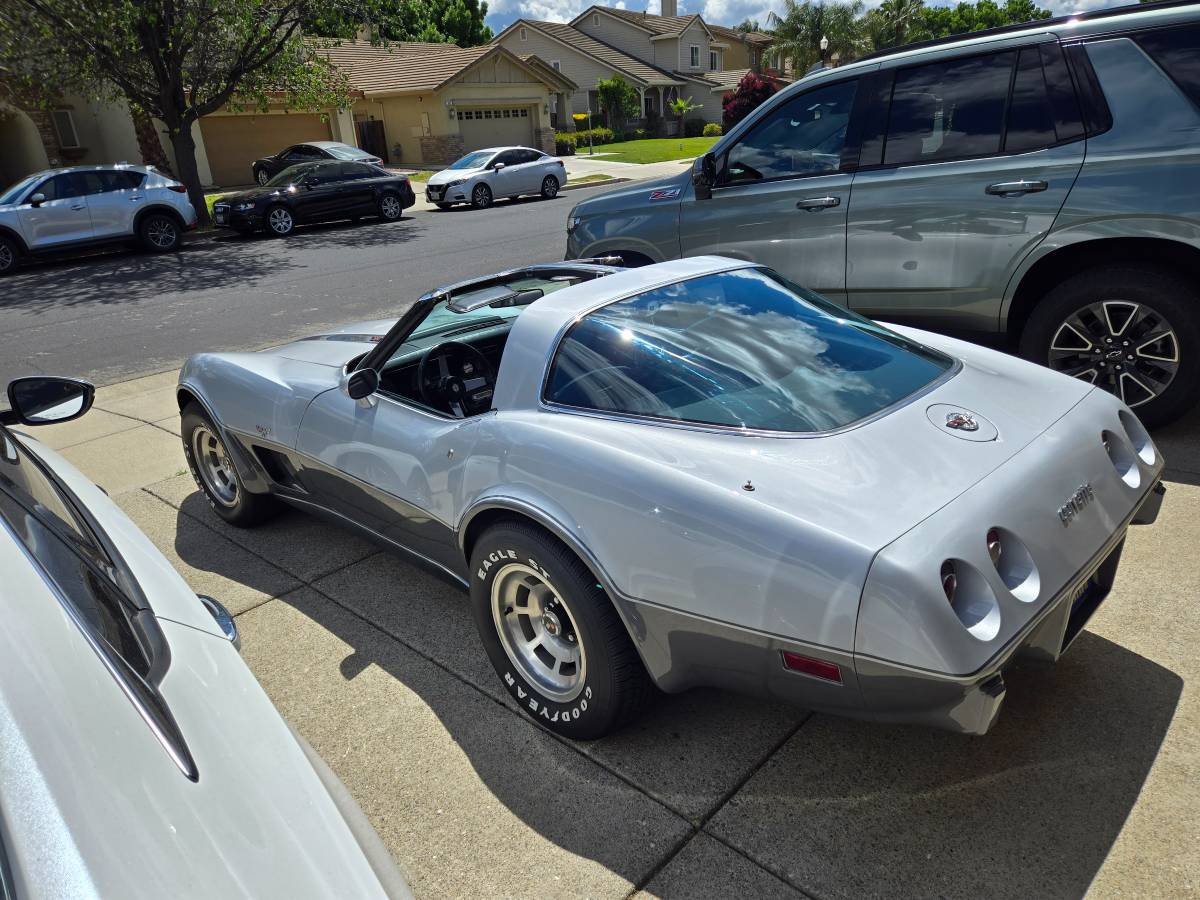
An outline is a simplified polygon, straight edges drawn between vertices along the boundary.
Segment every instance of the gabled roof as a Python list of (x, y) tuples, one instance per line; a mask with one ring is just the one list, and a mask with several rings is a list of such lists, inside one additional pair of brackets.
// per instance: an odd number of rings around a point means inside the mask
[(707, 25), (699, 14), (694, 14), (666, 17), (659, 15), (598, 5), (592, 5), (570, 22), (572, 26), (586, 18), (589, 14), (596, 13), (606, 14), (639, 28), (651, 34), (651, 40), (679, 36), (697, 20), (712, 38), (718, 37), (711, 27)]
[(559, 87), (567, 91), (573, 92), (578, 89), (578, 85), (559, 70), (555, 68), (549, 63), (534, 54), (522, 54), (519, 59), (535, 68), (549, 81), (557, 82)]
[[(501, 55), (530, 70), (539, 78), (546, 78), (546, 74), (503, 47), (493, 44), (463, 49), (453, 44), (417, 44), (413, 42), (376, 46), (367, 42), (347, 41), (336, 46), (321, 48), (315, 51), (328, 57), (333, 64), (347, 76), (351, 86), (367, 95), (385, 93), (411, 93), (437, 90), (454, 80), (472, 66), (491, 56)], [(557, 73), (552, 73), (569, 84), (574, 84)]]
[(518, 27), (532, 28), (585, 55), (594, 59), (615, 71), (643, 84), (674, 84), (679, 81), (676, 76), (636, 58), (608, 44), (590, 36), (567, 24), (523, 19), (518, 19), (493, 39), (493, 44)]
[(760, 44), (771, 44), (774, 39), (772, 35), (762, 31), (745, 32), (724, 26), (708, 24), (709, 31), (716, 36), (726, 40)]

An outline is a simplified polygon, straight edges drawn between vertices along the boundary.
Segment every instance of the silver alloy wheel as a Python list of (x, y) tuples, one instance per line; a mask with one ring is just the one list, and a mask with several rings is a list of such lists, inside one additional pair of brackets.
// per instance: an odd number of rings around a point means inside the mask
[(177, 240), (177, 229), (174, 223), (162, 216), (155, 216), (148, 224), (146, 231), (147, 239), (155, 246), (161, 249), (167, 249), (173, 246)]
[(490, 198), (490, 190), (486, 185), (480, 184), (474, 188), (472, 195), (472, 203), (477, 207), (482, 208), (488, 205)]
[(554, 198), (558, 194), (559, 187), (557, 179), (552, 176), (547, 176), (543, 181), (542, 194), (545, 198), (550, 199)]
[(570, 702), (582, 691), (586, 677), (586, 656), (568, 606), (542, 573), (522, 563), (509, 563), (499, 570), (492, 583), (491, 602), (494, 623), (501, 643), (508, 657), (524, 679), (547, 697), (557, 702)]
[(14, 266), (16, 260), (14, 252), (7, 242), (0, 242), (0, 272), (5, 272)]
[(402, 208), (399, 200), (395, 196), (387, 195), (381, 199), (381, 213), (385, 219), (392, 220), (399, 218), (402, 214)]
[(1055, 370), (1080, 378), (1114, 393), (1132, 408), (1155, 399), (1165, 391), (1177, 373), (1180, 361), (1179, 340), (1173, 328), (1165, 316), (1145, 304), (1129, 301), (1116, 300), (1095, 302), (1079, 309), (1059, 325), (1050, 344), (1047, 364)]
[(270, 179), (269, 175), (264, 169), (260, 169), (256, 176), (256, 181), (261, 185), (266, 185)]
[(214, 500), (227, 507), (235, 506), (239, 496), (239, 488), (233, 464), (221, 441), (206, 425), (200, 424), (193, 430), (191, 439), (193, 460), (209, 494)]
[(294, 221), (290, 212), (286, 209), (282, 207), (276, 207), (270, 212), (268, 221), (270, 227), (276, 234), (285, 235), (291, 232), (294, 226)]

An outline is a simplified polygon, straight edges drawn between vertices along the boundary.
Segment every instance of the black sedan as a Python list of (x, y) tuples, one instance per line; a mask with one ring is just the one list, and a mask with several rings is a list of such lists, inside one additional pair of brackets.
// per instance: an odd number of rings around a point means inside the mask
[(256, 183), (264, 185), (272, 178), (287, 168), (302, 163), (332, 160), (360, 162), (379, 166), (383, 161), (378, 157), (360, 148), (333, 141), (314, 141), (293, 145), (272, 156), (260, 158), (252, 164), (253, 175)]
[(407, 177), (390, 173), (374, 165), (352, 162), (318, 162), (293, 166), (285, 170), (260, 187), (223, 196), (213, 204), (214, 224), (247, 234), (260, 228), (275, 236), (288, 236), (298, 224), (336, 219), (354, 219), (375, 214), (387, 222), (401, 219), (403, 210), (415, 204), (414, 193)]

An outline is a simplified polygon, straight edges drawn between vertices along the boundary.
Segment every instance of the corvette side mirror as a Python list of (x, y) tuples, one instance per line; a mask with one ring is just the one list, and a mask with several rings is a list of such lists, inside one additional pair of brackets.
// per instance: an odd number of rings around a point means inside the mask
[(88, 382), (76, 379), (51, 376), (31, 376), (16, 379), (9, 383), (7, 390), (11, 411), (2, 415), (4, 424), (20, 424), (30, 426), (60, 423), (80, 417), (90, 409), (94, 398), (94, 386)]
[(711, 197), (712, 188), (716, 180), (716, 165), (715, 158), (712, 153), (707, 153), (695, 159), (693, 164), (691, 176), (696, 199), (705, 201)]
[(374, 394), (379, 388), (380, 380), (378, 372), (373, 369), (359, 369), (350, 373), (343, 379), (342, 386), (344, 391), (352, 400), (362, 400)]

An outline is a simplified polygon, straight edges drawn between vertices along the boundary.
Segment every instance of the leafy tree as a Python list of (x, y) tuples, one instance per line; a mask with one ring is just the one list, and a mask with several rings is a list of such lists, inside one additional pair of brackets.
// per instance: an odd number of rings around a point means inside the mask
[[(863, 8), (862, 0), (852, 0), (848, 2), (817, 0), (784, 0), (784, 11), (782, 17), (773, 12), (769, 16), (776, 35), (774, 48), (783, 58), (791, 61), (795, 74), (800, 76), (815, 64), (829, 59), (836, 54), (843, 60), (850, 60), (857, 54), (862, 28), (859, 16)], [(828, 39), (828, 48), (823, 52), (820, 44), (823, 37)]]
[(736, 89), (723, 97), (723, 117), (724, 129), (727, 131), (743, 119), (753, 110), (777, 91), (774, 84), (769, 80), (750, 71), (739, 82)]
[(960, 2), (955, 7), (930, 7), (925, 9), (923, 16), (923, 37), (932, 38), (947, 36), (1049, 18), (1051, 11), (1040, 8), (1031, 0), (1007, 0), (1002, 6), (991, 0), (979, 0), (975, 3)]
[(347, 0), (330, 8), (318, 7), (308, 16), (304, 25), (306, 33), (343, 39), (352, 39), (364, 25), (370, 24), (373, 39), (381, 42), (400, 41), (448, 42), (468, 47), (490, 42), (493, 36), (492, 30), (484, 22), (488, 12), (488, 3), (475, 0)]
[(333, 9), (341, 0), (86, 0), (6, 0), (0, 8), (0, 57), (8, 67), (7, 76), (33, 86), (49, 84), (99, 99), (124, 99), (135, 109), (160, 121), (174, 150), (178, 177), (187, 186), (189, 198), (203, 222), (209, 218), (197, 169), (192, 128), (198, 119), (227, 105), (266, 110), (270, 101), (284, 102), (289, 108), (321, 110), (348, 104), (347, 80), (299, 34), (301, 23), (319, 4)]
[(637, 116), (640, 111), (640, 96), (637, 90), (627, 83), (618, 75), (610, 79), (599, 80), (596, 87), (599, 103), (604, 113), (607, 126), (612, 129), (620, 129), (627, 118)]
[(922, 0), (885, 0), (879, 7), (867, 13), (863, 21), (863, 30), (866, 44), (873, 51), (885, 50), (915, 40), (923, 39), (928, 36), (925, 32), (925, 15), (927, 11)]
[(761, 31), (760, 24), (757, 20), (752, 20), (748, 17), (736, 26), (735, 25), (735, 30), (743, 33), (755, 33)]

